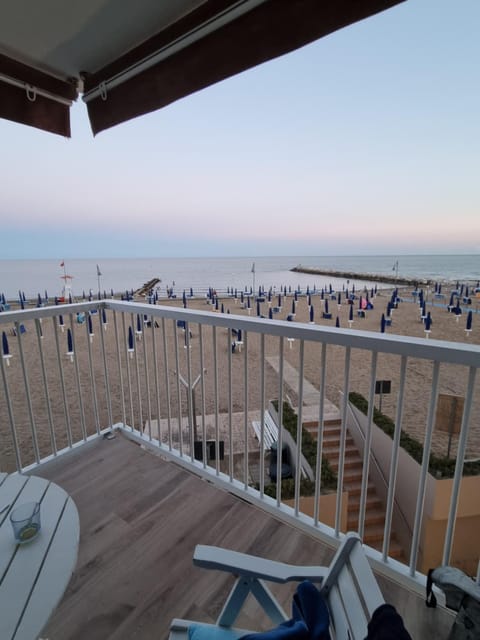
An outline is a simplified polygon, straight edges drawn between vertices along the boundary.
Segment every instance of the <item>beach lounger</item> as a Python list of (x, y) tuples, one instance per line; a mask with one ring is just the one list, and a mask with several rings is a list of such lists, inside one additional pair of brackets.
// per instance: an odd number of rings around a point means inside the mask
[(316, 584), (323, 599), (327, 606), (330, 619), (330, 631), (334, 640), (363, 640), (368, 634), (367, 626), (374, 613), (385, 601), (364, 553), (358, 534), (346, 534), (329, 567), (313, 566), (294, 566), (220, 548), (200, 545), (195, 548), (193, 561), (196, 566), (230, 572), (237, 578), (215, 624), (199, 623), (187, 620), (174, 619), (171, 624), (170, 640), (180, 640), (221, 636), (213, 633), (223, 631), (222, 638), (239, 638), (243, 633), (233, 626), (248, 595), (252, 593), (275, 627), (289, 618), (266, 585), (266, 581), (280, 583), (309, 581)]

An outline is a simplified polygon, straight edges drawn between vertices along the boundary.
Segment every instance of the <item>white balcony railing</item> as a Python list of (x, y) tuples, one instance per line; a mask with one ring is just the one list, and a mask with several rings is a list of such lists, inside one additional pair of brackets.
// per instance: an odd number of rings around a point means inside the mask
[[(371, 430), (377, 377), (390, 377), (393, 391), (384, 408), (395, 422), (385, 507), (386, 513), (380, 550), (367, 549), (372, 561), (385, 572), (412, 585), (422, 584), (423, 578), (417, 571), (425, 506), (429, 456), (433, 447), (442, 448), (434, 431), (438, 394), (451, 392), (450, 383), (453, 371), (456, 394), (465, 398), (460, 432), (455, 449), (456, 465), (443, 548), (443, 563), (450, 562), (462, 475), (469, 438), (480, 415), (480, 401), (476, 376), (480, 361), (480, 347), (420, 339), (227, 314), (110, 300), (0, 313), (0, 328), (8, 336), (11, 358), (1, 358), (0, 469), (26, 471), (99, 436), (114, 427), (233, 492), (292, 522), (333, 545), (342, 536), (346, 447), (349, 391), (359, 391), (369, 400), (357, 530), (363, 535), (368, 506)], [(300, 489), (301, 477), (300, 449), (295, 463), (293, 507), (282, 501), (280, 480), (276, 480), (276, 500), (264, 494), (268, 476), (264, 452), (265, 412), (271, 399), (278, 400), (281, 420), (283, 403), (287, 399), (296, 407), (298, 417), (297, 444), (301, 442), (307, 395), (310, 413), (313, 405), (317, 418), (317, 464), (314, 470), (315, 491), (313, 516), (302, 514)], [(389, 553), (397, 487), (400, 428), (421, 435), (424, 451), (417, 487), (411, 539), (402, 563), (391, 559)], [(323, 523), (321, 473), (324, 434), (333, 402), (339, 410), (337, 485), (333, 526)], [(260, 442), (255, 441), (252, 420), (260, 421)], [(220, 460), (220, 446), (224, 447), (225, 461)]]

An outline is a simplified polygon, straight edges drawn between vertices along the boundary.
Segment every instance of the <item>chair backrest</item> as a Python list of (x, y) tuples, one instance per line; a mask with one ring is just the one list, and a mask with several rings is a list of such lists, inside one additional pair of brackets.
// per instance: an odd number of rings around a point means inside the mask
[(362, 640), (366, 637), (368, 632), (367, 625), (375, 610), (385, 602), (373, 572), (362, 549), (360, 540), (356, 534), (348, 534), (331, 563), (328, 574), (320, 589), (328, 604), (335, 633), (336, 640)]

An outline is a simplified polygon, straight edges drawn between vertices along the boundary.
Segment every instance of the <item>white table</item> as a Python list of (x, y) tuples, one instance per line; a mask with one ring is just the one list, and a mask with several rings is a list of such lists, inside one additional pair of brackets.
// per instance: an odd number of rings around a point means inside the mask
[[(76, 563), (79, 540), (79, 519), (76, 507), (71, 497), (57, 485), (39, 477), (0, 473), (0, 510), (9, 503), (9, 509), (0, 514), (0, 640), (33, 640), (38, 637), (61, 598), (69, 582)], [(41, 503), (41, 529), (36, 538), (22, 546), (15, 543), (9, 516), (15, 505), (33, 501)]]

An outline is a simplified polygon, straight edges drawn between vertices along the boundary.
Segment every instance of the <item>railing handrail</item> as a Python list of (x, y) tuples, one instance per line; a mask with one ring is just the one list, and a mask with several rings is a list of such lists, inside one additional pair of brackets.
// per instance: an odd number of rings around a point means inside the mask
[(277, 337), (286, 336), (296, 339), (380, 352), (451, 364), (456, 364), (480, 368), (480, 346), (465, 343), (444, 341), (359, 330), (324, 326), (224, 313), (217, 313), (166, 306), (104, 299), (103, 300), (4, 312), (0, 313), (0, 325), (10, 322), (19, 322), (30, 319), (49, 317), (104, 308), (114, 311), (143, 314), (171, 319), (179, 319), (189, 322), (206, 324), (212, 326), (248, 331)]

